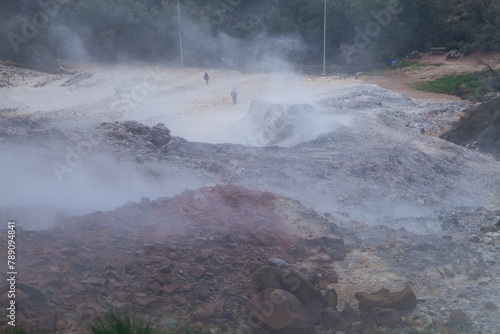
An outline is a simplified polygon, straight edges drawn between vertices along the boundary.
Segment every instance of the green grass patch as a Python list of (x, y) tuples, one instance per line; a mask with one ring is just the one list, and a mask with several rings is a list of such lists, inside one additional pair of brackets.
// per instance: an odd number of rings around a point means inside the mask
[(211, 331), (207, 330), (199, 329), (195, 329), (189, 326), (185, 326), (187, 327), (183, 327), (179, 330), (171, 333), (172, 334), (213, 334)]
[(4, 332), (6, 334), (26, 334), (31, 333), (24, 329), (22, 325), (17, 325), (11, 329)]
[[(91, 333), (96, 334), (214, 334), (214, 332), (208, 329), (203, 329), (195, 328), (189, 325), (185, 325), (180, 327), (178, 322), (174, 320), (167, 321), (164, 325), (168, 327), (178, 327), (165, 331), (161, 331), (156, 329), (148, 323), (144, 321), (137, 321), (134, 316), (133, 320), (127, 315), (121, 315), (114, 311), (110, 310), (107, 314), (96, 320), (90, 328)], [(22, 325), (17, 325), (11, 329), (0, 332), (4, 334), (32, 334), (36, 332), (26, 330)], [(219, 331), (217, 334), (221, 334)]]
[(150, 334), (154, 333), (152, 328), (149, 324), (142, 322), (137, 322), (135, 318), (131, 320), (128, 315), (122, 316), (114, 312), (110, 312), (102, 318), (97, 320), (97, 324), (91, 327), (92, 334)]
[(418, 82), (412, 85), (413, 88), (424, 91), (458, 96), (464, 99), (467, 99), (475, 101), (482, 101), (484, 95), (489, 92), (497, 89), (499, 79), (490, 72), (483, 71), (485, 72), (477, 72), (462, 74), (455, 76), (447, 76), (431, 81), (426, 81)]
[[(212, 334), (214, 333), (207, 329), (197, 329), (189, 325), (185, 325), (176, 329), (172, 329), (165, 332), (156, 329), (148, 323), (141, 321), (136, 321), (135, 316), (132, 320), (128, 315), (121, 315), (114, 311), (109, 311), (106, 315), (96, 320), (95, 324), (91, 328), (91, 332), (94, 334)], [(177, 321), (170, 320), (167, 326), (174, 326), (178, 324)]]

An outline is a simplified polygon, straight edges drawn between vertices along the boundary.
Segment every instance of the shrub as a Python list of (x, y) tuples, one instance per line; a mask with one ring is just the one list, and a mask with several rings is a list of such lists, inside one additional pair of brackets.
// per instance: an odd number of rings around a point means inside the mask
[(143, 322), (136, 322), (135, 318), (131, 321), (128, 315), (121, 316), (115, 312), (110, 312), (105, 316), (97, 320), (97, 324), (91, 327), (92, 333), (97, 334), (149, 334), (154, 332), (150, 325)]

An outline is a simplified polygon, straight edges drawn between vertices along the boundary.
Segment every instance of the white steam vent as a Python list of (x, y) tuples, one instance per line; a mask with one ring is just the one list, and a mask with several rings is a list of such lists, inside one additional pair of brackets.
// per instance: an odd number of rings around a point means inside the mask
[(302, 103), (292, 104), (267, 98), (259, 98), (252, 101), (246, 119), (254, 129), (248, 140), (258, 146), (271, 146), (275, 145), (288, 147), (317, 138), (319, 134), (330, 132), (338, 129), (338, 124), (335, 123), (331, 114), (328, 118), (328, 123), (321, 119), (326, 116), (319, 114), (312, 105), (308, 103)]

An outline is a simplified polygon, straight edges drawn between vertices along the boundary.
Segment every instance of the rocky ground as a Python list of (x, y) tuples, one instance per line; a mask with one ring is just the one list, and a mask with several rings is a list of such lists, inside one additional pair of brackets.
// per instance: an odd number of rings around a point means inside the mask
[[(107, 74), (122, 75), (91, 71), (47, 76), (34, 72), (32, 78), (1, 89), (10, 91), (0, 117), (0, 144), (4, 169), (1, 180), (9, 192), (2, 194), (1, 220), (17, 219), (19, 318), (38, 332), (88, 332), (88, 325), (108, 307), (137, 314), (163, 329), (186, 321), (230, 333), (292, 333), (291, 326), (281, 332), (274, 327), (300, 319), (305, 326), (293, 329), (300, 332), (389, 333), (431, 332), (498, 333), (499, 268), (500, 164), (494, 157), (436, 138), (453, 125), (470, 106), (460, 101), (432, 102), (411, 99), (373, 85), (354, 85), (350, 80), (346, 87), (332, 90), (327, 80), (306, 100), (266, 94), (255, 103), (243, 100), (236, 111), (226, 116), (245, 125), (235, 129), (241, 134), (234, 143), (204, 143), (185, 140), (174, 131), (187, 131), (178, 120), (168, 123), (176, 115), (210, 138), (217, 131), (231, 133), (219, 114), (229, 111), (230, 106), (222, 106), (201, 121), (195, 118), (208, 102), (224, 103), (216, 83), (186, 110), (166, 107), (167, 118), (150, 112), (143, 123), (123, 120), (123, 113), (134, 116), (143, 105), (174, 95), (182, 99), (201, 89), (197, 84), (178, 83), (173, 87), (159, 85), (156, 77), (150, 80), (148, 99), (136, 106), (118, 109), (109, 106)], [(253, 327), (251, 305), (265, 303), (278, 293), (294, 311), (278, 319), (270, 315), (258, 329)], [(258, 282), (261, 275), (296, 277), (308, 293), (291, 288), (283, 279), (270, 286)], [(63, 91), (71, 101), (35, 100), (51, 92)], [(383, 288), (401, 295), (367, 295)], [(411, 296), (416, 302), (398, 303), (398, 296)], [(131, 70), (127, 75), (143, 85), (142, 77)], [(38, 95), (20, 104), (26, 90)], [(246, 78), (252, 86), (259, 77), (252, 75)], [(376, 306), (366, 306), (366, 300), (378, 299)], [(85, 94), (100, 91), (101, 96), (89, 95), (85, 104)], [(262, 90), (255, 86), (252, 92), (257, 98)], [(415, 294), (401, 293), (406, 286)], [(4, 288), (3, 303), (9, 301)]]
[(500, 98), (495, 98), (482, 104), (476, 108), (470, 110), (457, 122), (451, 130), (443, 134), (441, 138), (445, 139), (460, 145), (481, 150), (483, 152), (491, 154), (497, 158), (500, 158)]
[[(253, 333), (250, 305), (255, 305), (255, 293), (269, 287), (292, 291), (304, 304), (309, 325), (298, 329), (297, 333), (335, 333), (339, 331), (348, 333), (413, 333), (425, 330), (432, 333), (496, 333), (498, 328), (498, 309), (500, 265), (497, 258), (500, 242), (500, 209), (484, 208), (473, 212), (465, 208), (441, 216), (442, 233), (429, 235), (412, 233), (403, 228), (395, 230), (383, 225), (373, 226), (353, 221), (347, 222), (317, 213), (288, 198), (234, 186), (216, 186), (183, 193), (174, 197), (146, 198), (109, 212), (98, 212), (78, 217), (59, 216), (53, 229), (34, 231), (17, 228), (17, 243), (21, 251), (17, 259), (17, 319), (40, 333), (86, 333), (97, 317), (111, 308), (121, 313), (133, 313), (163, 330), (187, 323), (228, 333)], [(385, 288), (394, 293), (409, 287), (414, 303), (406, 297), (391, 297), (373, 301), (382, 311), (366, 305), (359, 293), (369, 294)], [(297, 310), (274, 314), (261, 310), (267, 323), (288, 323), (302, 316)], [(269, 329), (269, 333), (293, 333), (290, 325), (281, 331)], [(284, 287), (271, 285), (269, 275), (278, 279)], [(0, 300), (7, 304), (7, 285)], [(2, 326), (7, 328), (4, 318)]]

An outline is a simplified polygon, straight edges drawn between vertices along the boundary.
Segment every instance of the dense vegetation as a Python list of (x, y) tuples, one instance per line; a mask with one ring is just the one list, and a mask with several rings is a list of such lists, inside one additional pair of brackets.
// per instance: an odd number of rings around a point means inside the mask
[[(146, 60), (169, 59), (179, 62), (179, 45), (177, 1), (173, 0), (0, 0), (0, 57), (23, 63), (54, 65), (56, 58), (91, 59), (110, 61), (121, 59), (141, 59)], [(349, 66), (386, 61), (406, 55), (411, 49), (428, 50), (432, 45), (462, 50), (466, 54), (474, 50), (489, 50), (500, 51), (500, 0), (327, 0), (327, 29), (326, 54), (328, 63), (343, 66)], [(281, 55), (297, 64), (321, 64), (323, 57), (323, 28), (324, 0), (180, 0), (184, 60), (189, 64), (197, 64), (203, 60), (217, 62), (224, 58), (225, 62), (260, 61), (269, 56)]]

